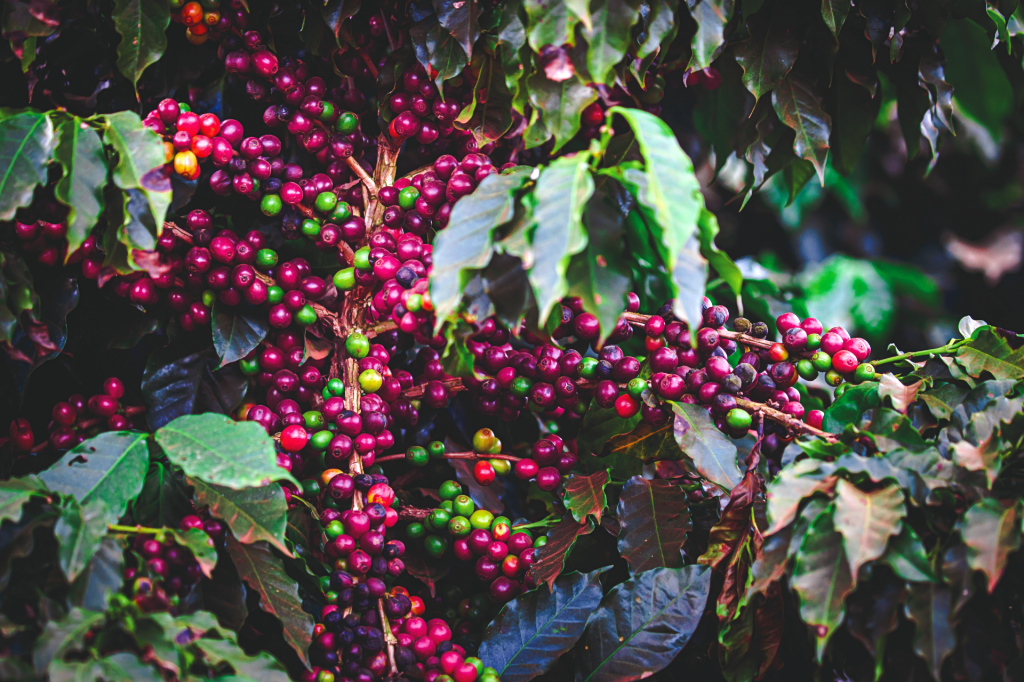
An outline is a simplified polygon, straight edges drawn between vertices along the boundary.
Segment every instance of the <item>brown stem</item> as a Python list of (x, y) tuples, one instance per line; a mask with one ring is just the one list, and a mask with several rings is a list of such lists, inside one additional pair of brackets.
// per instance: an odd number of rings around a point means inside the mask
[(737, 406), (754, 413), (761, 413), (767, 418), (781, 424), (798, 433), (819, 437), (831, 443), (838, 440), (837, 436), (809, 425), (792, 416), (764, 404), (737, 397), (736, 400)]
[[(346, 163), (362, 182), (364, 186), (375, 199), (378, 191), (377, 186), (373, 179), (362, 167), (355, 158), (350, 156), (345, 159)], [(368, 202), (363, 205), (369, 206)]]
[(412, 520), (421, 520), (430, 516), (433, 510), (431, 509), (406, 506), (401, 506), (398, 510), (398, 519), (403, 521)]
[[(776, 342), (751, 336), (747, 334), (723, 329), (718, 331), (720, 338), (728, 339), (747, 346), (764, 350), (769, 350)], [(651, 316), (639, 313), (624, 312), (621, 317), (635, 327), (644, 327)], [(813, 351), (801, 351), (790, 355), (800, 358), (809, 358), (813, 355)]]

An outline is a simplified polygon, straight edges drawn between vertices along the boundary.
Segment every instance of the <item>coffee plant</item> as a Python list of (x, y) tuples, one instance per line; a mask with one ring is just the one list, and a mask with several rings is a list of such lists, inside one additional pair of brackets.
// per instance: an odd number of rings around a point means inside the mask
[[(911, 173), (937, 193), (954, 192), (947, 178), (981, 159), (1012, 175), (1024, 88), (1024, 12), (1014, 0), (739, 0), (415, 0), (408, 2), (213, 0), (9, 0), (4, 4), (0, 122), (0, 410), (9, 430), (0, 439), (0, 680), (125, 681), (205, 679), (322, 682), (525, 682), (529, 680), (1014, 680), (1023, 678), (1024, 336), (1006, 329), (1018, 316), (1004, 296), (995, 325), (942, 312), (951, 291), (910, 262), (839, 255), (796, 275), (769, 253), (749, 257), (778, 227), (820, 222), (825, 193), (863, 228), (869, 173)], [(950, 253), (995, 281), (1020, 264), (1020, 243), (1009, 236), (1000, 249), (950, 245)], [(1021, 182), (989, 187), (986, 218), (1019, 201)]]

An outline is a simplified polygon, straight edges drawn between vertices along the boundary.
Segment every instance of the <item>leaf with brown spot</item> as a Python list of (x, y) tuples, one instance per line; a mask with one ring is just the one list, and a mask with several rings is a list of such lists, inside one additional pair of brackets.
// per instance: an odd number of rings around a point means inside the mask
[(601, 523), (602, 513), (607, 504), (605, 488), (609, 480), (609, 470), (603, 470), (590, 475), (571, 475), (564, 484), (565, 493), (564, 500), (564, 505), (578, 523), (584, 522), (588, 515), (593, 515), (597, 524)]
[(707, 549), (703, 555), (698, 558), (698, 562), (716, 568), (744, 542), (753, 524), (752, 510), (755, 499), (761, 487), (760, 480), (756, 472), (748, 471), (740, 484), (731, 491), (729, 501), (722, 513), (719, 522), (710, 530)]
[(567, 556), (579, 536), (591, 533), (595, 526), (589, 519), (583, 523), (577, 523), (570, 515), (566, 515), (547, 535), (548, 540), (546, 544), (538, 550), (535, 563), (530, 566), (529, 573), (536, 585), (547, 584), (550, 591), (553, 587), (556, 578), (561, 574)]

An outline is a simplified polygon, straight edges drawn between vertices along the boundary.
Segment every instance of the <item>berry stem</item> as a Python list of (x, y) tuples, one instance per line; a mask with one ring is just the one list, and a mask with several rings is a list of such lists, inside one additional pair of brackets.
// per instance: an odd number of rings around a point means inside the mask
[[(741, 343), (747, 346), (754, 347), (764, 350), (769, 350), (776, 343), (770, 340), (757, 338), (744, 333), (721, 329), (718, 331), (719, 337)], [(642, 328), (652, 316), (639, 313), (626, 312), (622, 314), (622, 318), (629, 322), (632, 326)], [(814, 354), (813, 351), (803, 351), (790, 354), (799, 358), (809, 358)]]
[(516, 525), (512, 526), (512, 530), (539, 528), (550, 528), (555, 526), (560, 522), (562, 517), (557, 515), (552, 514), (539, 521), (525, 524)]
[(905, 353), (891, 357), (879, 360), (869, 361), (871, 365), (875, 367), (892, 362), (908, 359), (951, 352), (955, 350), (965, 343), (967, 339), (952, 342), (942, 347), (926, 350)]
[(831, 443), (838, 440), (837, 436), (809, 425), (792, 416), (764, 404), (737, 397), (736, 402), (737, 406), (755, 414), (761, 413), (765, 417), (783, 425), (796, 432), (821, 438)]
[[(440, 459), (451, 460), (473, 460), (484, 461), (493, 459), (517, 462), (524, 458), (502, 454), (490, 454), (470, 452), (462, 452), (458, 453), (447, 453), (441, 456)], [(406, 455), (403, 453), (382, 457), (375, 459), (375, 463), (380, 463), (394, 461), (405, 460)]]
[(113, 525), (108, 525), (108, 531), (115, 533), (138, 534), (150, 534), (155, 535), (159, 533), (165, 532), (165, 529), (151, 528), (140, 526), (128, 526), (112, 524)]
[(351, 157), (346, 158), (346, 163), (363, 183), (365, 187), (375, 200), (378, 190), (377, 186), (373, 179), (362, 167), (355, 158)]

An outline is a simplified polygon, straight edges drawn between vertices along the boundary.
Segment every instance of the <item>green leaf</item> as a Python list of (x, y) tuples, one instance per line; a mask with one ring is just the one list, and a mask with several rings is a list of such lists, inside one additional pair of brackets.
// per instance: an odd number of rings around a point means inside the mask
[(542, 171), (534, 190), (535, 204), (533, 215), (536, 224), (531, 243), (533, 261), (529, 268), (528, 277), (537, 301), (539, 323), (543, 324), (556, 303), (567, 293), (568, 285), (565, 279), (570, 257), (586, 248), (587, 238), (582, 221), (583, 212), (594, 190), (594, 182), (589, 169), (589, 154), (579, 153), (574, 155), (556, 159)]
[(1013, 86), (996, 53), (991, 48), (992, 39), (981, 26), (967, 18), (954, 19), (950, 18), (943, 32), (942, 51), (946, 61), (945, 75), (955, 94), (956, 115), (981, 125), (995, 143), (1001, 141), (1005, 123), (1013, 111)]
[(177, 525), (182, 517), (193, 512), (191, 501), (180, 475), (176, 475), (169, 466), (159, 462), (150, 462), (142, 490), (131, 507), (132, 522), (150, 527), (171, 527)]
[(101, 499), (108, 505), (111, 523), (124, 514), (129, 502), (139, 495), (142, 489), (149, 460), (148, 434), (133, 432), (107, 432), (85, 441), (69, 451), (56, 463), (39, 475), (50, 490), (76, 498), (83, 508), (90, 508), (94, 500)]
[(579, 536), (590, 534), (595, 527), (592, 521), (588, 519), (582, 523), (577, 522), (568, 514), (563, 517), (561, 521), (548, 532), (547, 536), (548, 542), (537, 551), (535, 561), (528, 569), (534, 584), (540, 585), (546, 583), (549, 590), (553, 590), (554, 582), (562, 572), (567, 557)]
[(607, 83), (609, 74), (613, 67), (622, 60), (630, 43), (631, 30), (639, 18), (639, 2), (635, 0), (593, 0), (590, 10), (592, 21), (591, 27), (582, 29), (588, 43), (587, 58), (587, 66), (594, 83)]
[(103, 135), (105, 143), (111, 146), (118, 156), (118, 160), (113, 169), (112, 176), (116, 185), (124, 190), (139, 190), (146, 196), (155, 230), (154, 238), (160, 234), (172, 196), (171, 183), (163, 171), (165, 154), (161, 137), (154, 131), (144, 126), (138, 115), (130, 111), (121, 111), (103, 116), (105, 125)]
[(513, 218), (515, 194), (529, 178), (533, 169), (523, 166), (506, 173), (489, 175), (472, 194), (462, 198), (454, 205), (448, 226), (436, 236), (433, 253), (433, 268), (430, 279), (431, 294), (438, 326), (457, 308), (463, 289), (476, 271), (485, 267), (491, 258), (493, 231)]
[(273, 481), (286, 480), (297, 483), (289, 473), (277, 465), (276, 452), (273, 443), (262, 426), (254, 422), (237, 422), (222, 415), (207, 413), (180, 417), (156, 432), (155, 438), (171, 462), (181, 467), (189, 477), (236, 490), (267, 485)]
[(710, 143), (715, 153), (715, 171), (720, 171), (736, 147), (737, 132), (747, 113), (748, 95), (741, 80), (742, 72), (732, 54), (727, 52), (714, 63), (722, 80), (718, 88), (711, 90), (701, 87), (697, 93), (697, 103), (693, 111), (694, 129)]
[(907, 618), (915, 623), (914, 652), (923, 659), (935, 680), (940, 680), (943, 662), (954, 650), (957, 644), (953, 621), (953, 600), (951, 590), (945, 586), (928, 583), (909, 583), (904, 609)]
[(213, 570), (217, 563), (217, 549), (212, 539), (203, 529), (191, 528), (185, 531), (172, 529), (170, 533), (178, 544), (189, 549), (206, 578), (212, 578)]
[(61, 661), (66, 653), (81, 644), (84, 634), (105, 619), (105, 613), (91, 611), (80, 608), (72, 608), (64, 618), (48, 622), (34, 645), (32, 653), (33, 665), (37, 676), (42, 677), (53, 661)]
[(845, 553), (850, 567), (850, 574), (855, 580), (861, 566), (882, 556), (890, 537), (899, 534), (906, 511), (900, 486), (890, 485), (866, 493), (844, 479), (840, 479), (836, 486), (835, 510), (833, 520), (835, 529), (842, 534)]
[[(743, 69), (743, 83), (757, 100), (773, 89), (788, 75), (796, 61), (800, 46), (800, 39), (794, 25), (795, 21), (792, 12), (787, 10), (785, 5), (778, 5), (770, 11), (762, 11), (748, 18), (747, 22), (750, 38), (737, 44), (735, 51), (736, 60)], [(830, 0), (823, 0), (826, 4)]]
[(768, 516), (772, 524), (765, 534), (769, 536), (779, 532), (791, 524), (796, 517), (802, 501), (818, 492), (831, 493), (835, 485), (834, 470), (831, 464), (815, 459), (809, 458), (796, 461), (781, 470), (774, 480), (769, 483), (767, 491)]
[(958, 349), (957, 361), (972, 377), (981, 378), (986, 371), (996, 379), (1019, 379), (1024, 377), (1024, 346), (1012, 350), (1007, 340), (990, 326), (981, 329), (963, 346)]
[(480, 146), (498, 140), (509, 130), (513, 123), (511, 111), (512, 95), (507, 84), (505, 74), (497, 60), (485, 54), (474, 88), (474, 98), (471, 116), (464, 122), (458, 119), (455, 124), (458, 129), (471, 131)]
[(436, 16), (432, 14), (413, 25), (409, 30), (409, 35), (412, 40), (418, 61), (425, 67), (430, 67), (437, 72), (435, 83), (440, 87), (443, 82), (458, 75), (468, 63), (467, 53), (455, 37), (441, 26)]
[(898, 577), (908, 582), (940, 582), (932, 567), (921, 539), (908, 523), (904, 523), (899, 534), (890, 538), (886, 550), (881, 559), (887, 563)]
[[(527, 38), (534, 51), (538, 53), (547, 45), (560, 46), (567, 43), (574, 44), (574, 29), (581, 19), (573, 10), (579, 11), (585, 9), (587, 5), (581, 0), (573, 0), (569, 2), (546, 2), (542, 0), (526, 0), (524, 4), (528, 18)], [(585, 13), (589, 22), (589, 12)]]
[(798, 596), (800, 604), (800, 615), (809, 628), (817, 644), (816, 648), (818, 660), (822, 659), (831, 634), (842, 624), (845, 611), (845, 598), (853, 590), (854, 582), (843, 547), (843, 536), (834, 529), (831, 509), (816, 516), (804, 537), (797, 555), (790, 584)]
[(260, 487), (237, 490), (207, 483), (197, 478), (190, 478), (189, 483), (194, 489), (197, 507), (208, 507), (210, 514), (226, 522), (232, 533), (241, 543), (248, 544), (265, 540), (286, 555), (291, 556), (284, 542), (287, 520), (287, 505), (280, 485), (273, 484)]
[(548, 131), (537, 144), (543, 143), (553, 134), (555, 141), (552, 153), (556, 153), (580, 130), (582, 110), (598, 99), (598, 92), (576, 74), (561, 82), (551, 81), (542, 70), (532, 74), (527, 81), (530, 102), (533, 107), (540, 112), (544, 130)]
[(214, 346), (223, 366), (237, 361), (245, 357), (260, 344), (266, 336), (269, 329), (266, 312), (262, 310), (245, 306), (226, 306), (215, 300), (213, 307), (212, 331)]
[(850, 3), (843, 0), (822, 0), (822, 17), (835, 39), (838, 40), (841, 29), (849, 13), (851, 7)]
[(22, 508), (32, 496), (46, 493), (46, 487), (39, 478), (34, 475), (0, 481), (0, 523), (9, 520), (17, 523), (22, 515)]
[(166, 30), (171, 22), (170, 9), (168, 4), (159, 0), (115, 0), (113, 19), (115, 27), (122, 38), (117, 49), (117, 66), (120, 72), (136, 86), (142, 74), (149, 65), (159, 60), (167, 46)]
[(588, 238), (586, 248), (572, 257), (566, 274), (569, 284), (568, 295), (580, 297), (585, 310), (598, 317), (603, 338), (611, 334), (624, 308), (625, 295), (633, 288), (628, 255), (624, 250), (624, 231), (622, 214), (606, 200), (596, 195), (588, 202), (585, 215)]
[(694, 463), (701, 476), (727, 490), (732, 490), (744, 477), (737, 463), (737, 448), (728, 437), (716, 428), (709, 414), (699, 405), (671, 403), (675, 415), (674, 428), (674, 436), (679, 447)]
[(817, 171), (820, 183), (824, 186), (825, 165), (828, 153), (831, 124), (831, 116), (822, 109), (821, 104), (810, 83), (799, 77), (790, 74), (776, 85), (772, 92), (772, 102), (779, 119), (788, 127), (795, 131), (794, 151), (798, 156), (811, 162)]
[(229, 535), (227, 539), (227, 549), (234, 562), (240, 577), (260, 595), (260, 608), (282, 622), (285, 641), (294, 648), (299, 657), (308, 665), (307, 651), (312, 640), (313, 618), (303, 610), (296, 583), (285, 572), (282, 560), (273, 555), (267, 543), (242, 544)]
[(564, 483), (564, 506), (578, 523), (584, 522), (590, 514), (594, 516), (596, 523), (600, 524), (603, 511), (607, 504), (605, 488), (609, 480), (609, 470), (603, 470), (590, 475), (572, 474)]
[(108, 535), (102, 539), (90, 561), (80, 573), (71, 586), (69, 598), (73, 605), (96, 611), (105, 611), (108, 607), (108, 601), (110, 594), (117, 592), (124, 586), (124, 549), (119, 539)]
[(691, 43), (692, 53), (688, 68), (695, 71), (709, 67), (718, 55), (726, 40), (726, 27), (732, 16), (734, 5), (733, 0), (701, 0), (696, 6), (691, 6), (690, 13), (698, 26)]
[[(228, 664), (233, 668), (237, 676), (235, 681), (252, 680), (262, 682), (288, 682), (289, 677), (283, 664), (266, 651), (259, 651), (250, 657), (233, 639), (215, 639), (208, 637), (201, 637), (195, 641), (195, 645), (205, 654), (208, 660), (215, 665)], [(233, 678), (219, 677), (221, 681), (226, 682)]]
[(710, 589), (711, 571), (705, 567), (690, 566), (682, 568), (659, 568), (639, 574), (636, 578), (616, 586), (602, 601), (601, 607), (590, 616), (582, 638), (574, 650), (577, 682), (613, 682), (618, 680), (639, 679), (642, 675), (656, 672), (668, 665), (689, 641), (702, 616)]
[(54, 535), (60, 545), (58, 555), (61, 568), (69, 582), (73, 581), (92, 559), (107, 531), (107, 526), (116, 519), (104, 498), (94, 497), (82, 506), (73, 496), (66, 503), (54, 528)]
[(621, 527), (618, 536), (618, 549), (634, 575), (660, 567), (678, 568), (683, 565), (681, 549), (692, 526), (685, 493), (676, 484), (666, 480), (647, 480), (640, 476), (633, 476), (624, 484), (617, 507), (617, 517)]
[(700, 253), (714, 269), (720, 278), (724, 280), (735, 295), (739, 298), (742, 290), (743, 278), (741, 270), (727, 253), (718, 249), (714, 241), (719, 232), (718, 221), (714, 214), (706, 209), (702, 208), (698, 224), (699, 231)]
[(598, 606), (602, 598), (600, 578), (602, 571), (598, 570), (587, 574), (573, 573), (556, 578), (550, 593), (540, 589), (527, 592), (505, 605), (485, 631), (479, 655), (485, 666), (496, 668), (503, 682), (526, 682), (549, 670), (561, 655), (572, 648), (582, 634), (588, 617)]
[[(835, 104), (832, 108), (832, 126), (829, 142), (832, 153), (831, 164), (836, 171), (845, 176), (851, 173), (859, 161), (877, 117), (882, 97), (874, 97), (866, 87), (852, 80), (848, 74), (837, 66), (833, 80), (834, 100)], [(826, 5), (833, 0), (822, 0)], [(837, 0), (838, 4), (843, 4), (841, 0)]]
[(967, 558), (969, 566), (974, 570), (980, 570), (986, 575), (988, 592), (994, 590), (1002, 575), (1010, 555), (1020, 547), (1022, 513), (1020, 501), (1016, 500), (1010, 503), (986, 497), (967, 509), (960, 526), (961, 537), (968, 549)]
[(26, 112), (0, 119), (0, 221), (8, 221), (13, 219), (18, 208), (28, 206), (32, 201), (35, 186), (47, 183), (47, 167), (51, 160), (56, 140), (52, 123), (48, 115), (35, 112)]
[(631, 432), (641, 421), (639, 414), (627, 419), (620, 417), (613, 408), (600, 408), (592, 404), (585, 414), (580, 430), (577, 443), (578, 452), (585, 462), (589, 460), (583, 456), (589, 454), (600, 455), (609, 439), (617, 435)]
[(479, 17), (481, 10), (477, 0), (433, 0), (433, 5), (441, 26), (453, 36), (465, 52), (467, 59), (473, 59), (473, 46), (480, 34), (480, 24)]
[(866, 411), (879, 404), (878, 385), (874, 382), (866, 382), (848, 390), (827, 409), (823, 421), (823, 428), (827, 431), (834, 433), (840, 433), (847, 424), (859, 424), (863, 415)]
[(85, 239), (105, 210), (104, 189), (107, 183), (108, 165), (101, 138), (96, 130), (84, 121), (72, 116), (67, 116), (58, 125), (59, 140), (54, 151), (54, 160), (63, 167), (63, 176), (53, 189), (56, 199), (69, 208), (67, 219), (68, 256), (76, 251)]

